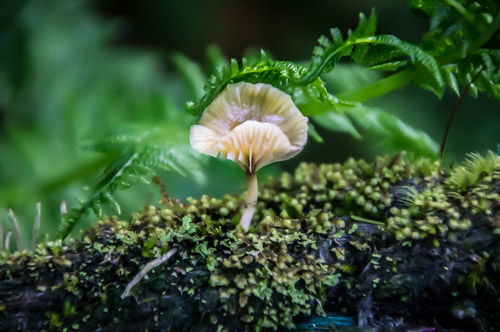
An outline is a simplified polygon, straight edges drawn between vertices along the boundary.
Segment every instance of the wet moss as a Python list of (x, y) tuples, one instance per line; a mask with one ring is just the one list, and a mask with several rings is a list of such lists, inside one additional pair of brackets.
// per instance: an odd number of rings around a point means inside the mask
[[(0, 253), (0, 323), (6, 330), (84, 330), (88, 329), (234, 331), (272, 330), (292, 328), (309, 316), (333, 313), (357, 317), (358, 324), (391, 327), (402, 323), (432, 325), (436, 320), (443, 326), (470, 319), (472, 323), (493, 330), (500, 327), (494, 320), (499, 305), (495, 290), (499, 288), (500, 272), (500, 157), (489, 154), (484, 157), (474, 157), (463, 166), (448, 170), (427, 159), (408, 160), (401, 154), (393, 158), (379, 157), (372, 163), (350, 159), (344, 164), (301, 164), (293, 174), (285, 173), (278, 179), (271, 179), (262, 186), (251, 229), (247, 233), (237, 226), (243, 201), (241, 197), (228, 195), (219, 200), (206, 196), (183, 203), (166, 198), (162, 199), (163, 206), (146, 206), (123, 221), (115, 217), (106, 217), (76, 240), (66, 242), (56, 241), (40, 244), (34, 252)], [(133, 289), (131, 297), (120, 299), (125, 286), (149, 262), (173, 248), (179, 249), (174, 257), (154, 270)], [(469, 307), (474, 304), (474, 314), (458, 317), (456, 308)]]

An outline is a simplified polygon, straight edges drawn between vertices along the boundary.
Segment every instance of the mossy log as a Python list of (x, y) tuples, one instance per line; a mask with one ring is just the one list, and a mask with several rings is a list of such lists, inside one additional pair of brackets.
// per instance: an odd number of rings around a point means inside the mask
[[(164, 197), (160, 207), (149, 206), (132, 215), (127, 222), (114, 217), (102, 220), (76, 240), (41, 243), (34, 252), (1, 253), (0, 278), (0, 330), (11, 331), (65, 330), (132, 331), (238, 331), (308, 329), (312, 325), (300, 325), (312, 316), (333, 315), (353, 318), (358, 329), (405, 330), (409, 327), (461, 331), (500, 331), (500, 302), (496, 291), (500, 286), (500, 158), (492, 153), (482, 157), (472, 155), (464, 165), (449, 170), (427, 159), (408, 160), (402, 154), (392, 158), (378, 158), (372, 163), (350, 160), (343, 164), (316, 165), (303, 163), (293, 174), (284, 173), (281, 179), (271, 179), (261, 186), (259, 201), (250, 232), (245, 232), (238, 226), (243, 200), (240, 196), (226, 196), (222, 199), (204, 197), (184, 203)], [(177, 249), (174, 256), (154, 269), (132, 289), (131, 295), (122, 299), (125, 287), (147, 263), (163, 255), (173, 248)]]

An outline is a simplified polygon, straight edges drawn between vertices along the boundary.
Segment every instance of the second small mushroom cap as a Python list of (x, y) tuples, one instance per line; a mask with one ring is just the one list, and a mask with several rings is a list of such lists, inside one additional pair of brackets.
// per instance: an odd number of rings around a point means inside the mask
[(288, 94), (268, 84), (254, 84), (242, 82), (229, 85), (205, 110), (198, 125), (192, 125), (190, 135), (190, 142), (195, 151), (216, 157), (218, 155), (223, 158), (235, 161), (248, 173), (254, 173), (263, 166), (275, 162), (291, 158), (300, 152), (307, 141), (307, 120), (297, 108)]

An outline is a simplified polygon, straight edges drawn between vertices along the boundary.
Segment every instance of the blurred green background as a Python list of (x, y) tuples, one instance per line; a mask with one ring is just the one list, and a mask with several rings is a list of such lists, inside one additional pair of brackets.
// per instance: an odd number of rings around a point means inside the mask
[[(228, 0), (152, 1), (113, 0), (109, 1), (4, 0), (0, 2), (0, 221), (4, 230), (10, 228), (5, 210), (9, 207), (13, 209), (21, 225), (26, 243), (33, 223), (36, 201), (42, 202), (42, 233), (55, 234), (61, 219), (59, 207), (63, 200), (70, 207), (92, 195), (92, 185), (111, 157), (82, 149), (85, 139), (96, 136), (108, 128), (119, 127), (132, 123), (146, 127), (164, 123), (173, 124), (172, 136), (183, 136), (187, 143), (189, 126), (197, 120), (183, 111), (183, 103), (194, 96), (172, 62), (172, 54), (182, 54), (195, 61), (208, 74), (211, 70), (207, 55), (208, 45), (217, 45), (225, 56), (240, 59), (263, 48), (279, 60), (308, 61), (317, 38), (337, 26), (344, 32), (357, 25), (359, 12), (367, 13), (375, 6), (379, 19), (378, 32), (397, 35), (401, 39), (417, 44), (428, 27), (427, 19), (414, 16), (404, 0), (313, 1), (232, 1)], [(500, 115), (497, 102), (480, 94), (478, 100), (466, 95), (447, 140), (445, 163), (462, 160), (465, 153), (495, 149), (500, 137), (498, 126)], [(410, 86), (366, 103), (394, 114), (413, 126), (426, 132), (436, 141), (440, 142), (456, 97), (448, 92), (441, 101), (430, 93)], [(296, 159), (268, 167), (259, 174), (260, 179), (292, 168), (301, 161), (341, 162), (350, 157), (370, 159), (376, 154), (390, 153), (373, 141), (355, 139), (345, 134), (335, 133), (316, 127), (326, 143), (311, 141)], [(238, 193), (245, 188), (243, 173), (232, 163), (206, 158), (203, 181), (160, 172), (170, 195), (182, 199), (206, 194), (220, 197), (226, 193)], [(379, 73), (355, 70), (345, 62), (325, 78), (331, 92), (339, 92), (378, 77)], [(147, 203), (156, 203), (160, 191), (154, 186), (143, 184), (118, 194), (123, 216)], [(78, 226), (83, 229), (97, 218), (90, 216)]]

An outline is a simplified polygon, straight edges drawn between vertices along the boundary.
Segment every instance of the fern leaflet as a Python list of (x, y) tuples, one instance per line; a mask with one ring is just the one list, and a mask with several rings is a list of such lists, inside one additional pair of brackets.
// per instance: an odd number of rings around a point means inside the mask
[(120, 214), (120, 206), (113, 196), (116, 191), (124, 190), (139, 182), (150, 183), (146, 176), (153, 175), (157, 169), (173, 171), (185, 176), (190, 174), (198, 178), (202, 177), (199, 167), (199, 154), (195, 153), (186, 143), (172, 143), (166, 142), (166, 133), (172, 133), (172, 129), (159, 127), (147, 130), (139, 128), (129, 128), (120, 133), (110, 133), (99, 138), (93, 139), (86, 147), (87, 149), (116, 155), (115, 159), (106, 167), (96, 185), (94, 195), (86, 201), (82, 202), (79, 207), (70, 209), (64, 216), (64, 221), (61, 226), (59, 236), (64, 239), (79, 221), (84, 216), (91, 211), (98, 217), (102, 216), (104, 205), (110, 205), (116, 213)]

